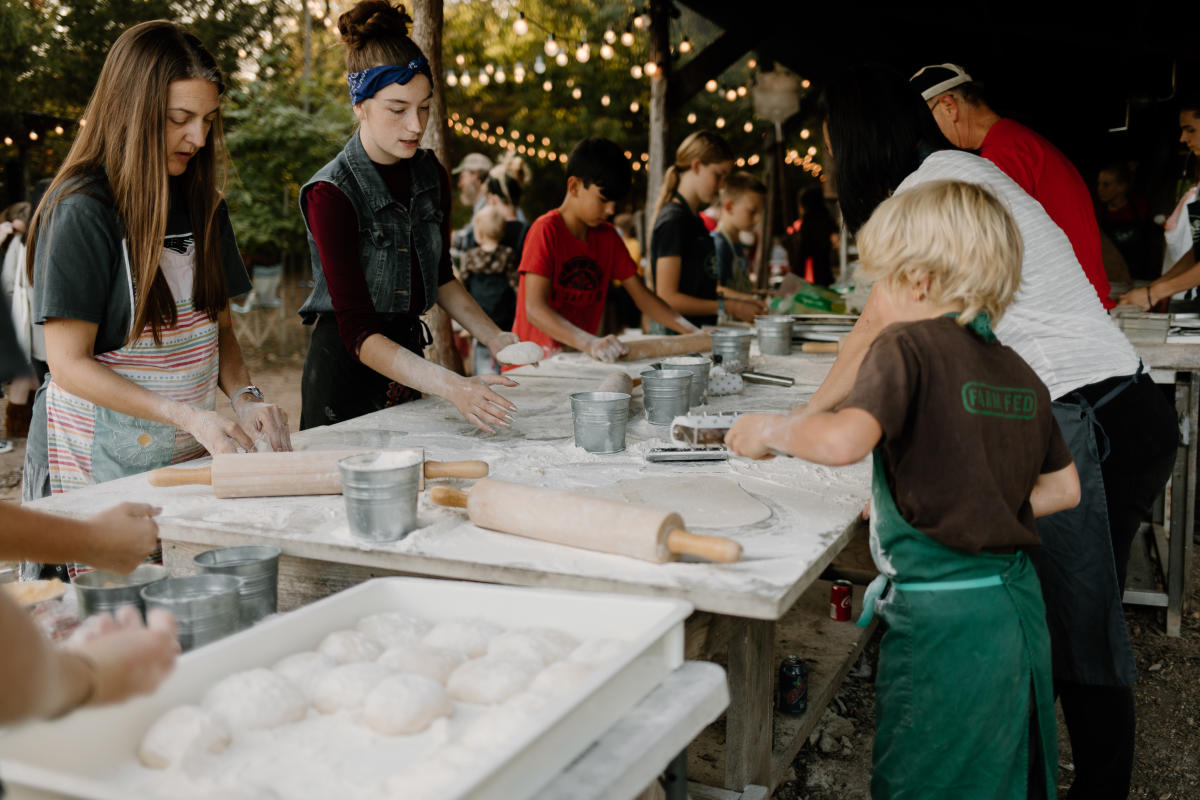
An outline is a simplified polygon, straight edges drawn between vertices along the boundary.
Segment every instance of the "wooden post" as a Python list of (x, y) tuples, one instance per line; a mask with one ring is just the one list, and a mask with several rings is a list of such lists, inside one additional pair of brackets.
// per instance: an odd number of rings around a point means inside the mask
[(728, 648), (728, 674), (730, 701), (727, 713), (724, 759), (724, 788), (740, 792), (749, 784), (771, 786), (772, 725), (774, 712), (772, 695), (775, 665), (774, 646), (774, 622), (741, 618), (732, 618)]
[(773, 128), (768, 132), (766, 154), (766, 167), (764, 181), (767, 191), (760, 229), (755, 286), (759, 289), (764, 289), (769, 285), (770, 269), (769, 263), (772, 246), (772, 234), (775, 229), (775, 219), (778, 214), (779, 200), (779, 181), (776, 176), (782, 165), (775, 159), (777, 133)]
[[(668, 4), (662, 0), (650, 0), (650, 58), (659, 65), (659, 70), (651, 79), (651, 91), (649, 109), (649, 160), (647, 167), (646, 231), (653, 230), (654, 219), (649, 216), (653, 212), (663, 180), (664, 172), (673, 161), (673, 154), (670, 147), (669, 112), (667, 101), (671, 75), (669, 28), (670, 19)], [(649, 237), (647, 236), (647, 253), (649, 246)]]
[[(449, 168), (446, 140), (446, 110), (442, 51), (443, 11), (443, 0), (413, 0), (410, 6), (414, 19), (412, 38), (426, 56), (434, 78), (433, 101), (422, 144), (433, 151), (443, 165)], [(459, 374), (464, 372), (462, 360), (455, 346), (450, 317), (436, 304), (424, 317), (433, 337), (433, 344), (427, 350), (427, 357), (436, 363)]]

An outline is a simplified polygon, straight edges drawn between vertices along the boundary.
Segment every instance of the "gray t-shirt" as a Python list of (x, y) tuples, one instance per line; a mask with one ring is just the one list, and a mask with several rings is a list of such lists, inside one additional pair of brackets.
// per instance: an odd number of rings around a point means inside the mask
[[(127, 249), (123, 242), (124, 232), (105, 179), (98, 177), (91, 180), (80, 190), (63, 197), (41, 223), (35, 252), (33, 318), (40, 325), (50, 318), (73, 319), (96, 323), (98, 327), (94, 353), (99, 354), (117, 349), (125, 343), (131, 322), (133, 292), (128, 268)], [(234, 297), (249, 291), (251, 285), (238, 249), (226, 208), (223, 202), (218, 211), (222, 256), (228, 295)], [(170, 242), (181, 242), (190, 232), (190, 223), (175, 180), (172, 184), (172, 210), (169, 216), (167, 234)]]

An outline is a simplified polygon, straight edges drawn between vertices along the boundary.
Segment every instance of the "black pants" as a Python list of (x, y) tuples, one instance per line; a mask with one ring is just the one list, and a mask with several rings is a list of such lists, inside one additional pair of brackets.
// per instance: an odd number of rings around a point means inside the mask
[[(1149, 519), (1153, 504), (1172, 472), (1179, 437), (1177, 419), (1173, 406), (1164, 398), (1163, 389), (1144, 376), (1096, 411), (1096, 420), (1107, 438), (1108, 455), (1101, 464), (1113, 550), (1119, 583), (1123, 590), (1132, 541), (1141, 523)], [(1056, 685), (1070, 737), (1076, 777), (1067, 796), (1075, 800), (1122, 800), (1128, 796), (1131, 778), (1135, 727), (1133, 692), (1130, 687), (1084, 685), (1058, 681)], [(1119, 379), (1113, 379), (1078, 390), (1090, 402), (1097, 402)], [(1104, 437), (1097, 436), (1102, 456), (1105, 448)]]

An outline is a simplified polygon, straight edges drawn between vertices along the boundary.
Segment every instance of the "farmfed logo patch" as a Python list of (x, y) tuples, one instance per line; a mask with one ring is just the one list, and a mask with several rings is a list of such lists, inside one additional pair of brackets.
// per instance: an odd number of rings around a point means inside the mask
[(1027, 420), (1034, 418), (1037, 412), (1037, 399), (1034, 390), (1026, 388), (997, 387), (979, 382), (968, 382), (963, 385), (961, 394), (963, 406), (968, 413), (1001, 418)]

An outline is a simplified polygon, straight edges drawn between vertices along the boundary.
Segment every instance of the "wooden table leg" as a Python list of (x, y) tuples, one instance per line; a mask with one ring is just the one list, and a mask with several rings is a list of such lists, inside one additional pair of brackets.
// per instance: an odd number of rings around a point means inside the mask
[(1197, 388), (1195, 384), (1195, 373), (1187, 372), (1177, 374), (1175, 388), (1176, 409), (1181, 425), (1183, 449), (1177, 458), (1172, 480), (1172, 513), (1167, 570), (1167, 600), (1166, 631), (1169, 636), (1180, 637), (1182, 613), (1190, 590), (1189, 585), (1196, 496), (1197, 402)]
[(773, 717), (773, 693), (775, 666), (774, 645), (774, 622), (741, 618), (731, 618), (727, 668), (730, 692), (730, 702), (726, 718), (726, 733), (724, 757), (724, 787), (739, 792), (749, 784), (770, 785)]

